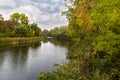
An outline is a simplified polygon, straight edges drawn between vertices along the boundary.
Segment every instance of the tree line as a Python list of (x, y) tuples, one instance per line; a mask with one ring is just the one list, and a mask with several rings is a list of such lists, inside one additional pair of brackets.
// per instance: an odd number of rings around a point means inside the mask
[(43, 33), (44, 37), (52, 37), (59, 40), (69, 40), (70, 39), (68, 33), (68, 27), (66, 26), (62, 26), (60, 27), (56, 27), (52, 29), (49, 31), (47, 29), (43, 30)]
[(29, 21), (28, 17), (25, 15), (26, 14), (15, 12), (17, 13), (12, 13), (14, 14), (10, 15), (10, 19), (5, 21), (0, 21), (0, 37), (38, 37), (42, 35), (42, 32), (38, 25), (35, 23), (30, 24)]

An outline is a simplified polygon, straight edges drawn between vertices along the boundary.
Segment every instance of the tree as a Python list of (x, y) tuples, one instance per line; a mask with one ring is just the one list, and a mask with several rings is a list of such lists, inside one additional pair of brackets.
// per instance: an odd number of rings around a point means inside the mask
[(15, 33), (16, 35), (17, 33), (17, 37), (26, 37), (27, 33), (27, 29), (23, 27), (16, 27), (14, 31)]
[(44, 37), (51, 36), (49, 34), (51, 33), (46, 29), (44, 30), (43, 31), (43, 35)]
[(92, 11), (92, 9), (94, 5), (93, 2), (94, 4), (94, 0), (64, 0), (69, 2), (71, 3), (67, 3), (72, 5), (70, 6), (66, 6), (68, 7), (68, 11), (64, 12), (64, 13), (67, 17), (69, 21), (68, 29), (69, 29), (68, 31), (70, 36), (73, 40), (73, 41), (77, 42), (75, 41), (79, 41), (84, 38), (86, 38), (83, 36), (88, 35), (90, 35), (92, 27), (90, 23), (90, 15)]
[(10, 15), (10, 20), (15, 22), (17, 26), (18, 22), (19, 24), (20, 18), (20, 14), (16, 12), (17, 13), (12, 13), (14, 14)]
[(32, 23), (29, 28), (29, 34), (31, 34), (31, 36), (42, 36), (42, 31), (41, 30), (36, 23)]
[(68, 33), (68, 29), (67, 31), (68, 27), (66, 26), (62, 26), (60, 27), (55, 27), (55, 28), (50, 30), (49, 35), (57, 39), (63, 40), (67, 39), (65, 40), (69, 39)]
[(15, 12), (17, 13), (13, 13), (10, 17), (10, 20), (16, 23), (16, 26), (21, 25), (23, 27), (28, 27), (28, 21), (29, 23), (28, 17), (24, 14), (22, 12), (22, 14)]

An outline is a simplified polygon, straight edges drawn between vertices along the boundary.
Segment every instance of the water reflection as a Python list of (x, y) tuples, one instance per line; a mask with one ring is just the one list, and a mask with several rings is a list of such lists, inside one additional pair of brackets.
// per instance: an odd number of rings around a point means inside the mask
[(52, 38), (46, 38), (42, 41), (45, 43), (49, 42), (55, 45), (55, 46), (59, 46), (68, 48), (69, 50), (69, 48), (71, 44), (70, 45), (70, 41), (61, 40), (57, 40)]
[(0, 48), (0, 80), (36, 80), (34, 79), (38, 76), (39, 72), (45, 72), (52, 71), (52, 68), (54, 64), (57, 64), (62, 63), (66, 60), (66, 56), (67, 50), (65, 46), (63, 45), (64, 43), (63, 44), (59, 42), (60, 43), (53, 41), (55, 42), (49, 41), (42, 41), (44, 42), (39, 42), (32, 44), (26, 44), (10, 46), (8, 47), (9, 46), (2, 48)]
[(6, 59), (11, 59), (8, 61), (11, 61), (13, 67), (12, 68), (14, 69), (20, 67), (24, 67), (24, 66), (26, 63), (28, 55), (29, 48), (36, 49), (41, 45), (40, 41), (39, 43), (30, 44), (26, 44), (22, 45), (20, 44), (12, 46), (8, 46), (10, 47), (5, 48), (2, 50), (0, 50), (0, 65), (5, 62)]

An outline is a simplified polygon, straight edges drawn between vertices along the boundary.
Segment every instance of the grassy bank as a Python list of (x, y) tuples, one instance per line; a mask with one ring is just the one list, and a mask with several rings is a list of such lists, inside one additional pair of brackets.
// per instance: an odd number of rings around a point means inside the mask
[(15, 38), (0, 38), (0, 46), (2, 46), (12, 44), (18, 44), (31, 43), (39, 41), (43, 38), (39, 37), (28, 37), (30, 38), (26, 37), (17, 37)]

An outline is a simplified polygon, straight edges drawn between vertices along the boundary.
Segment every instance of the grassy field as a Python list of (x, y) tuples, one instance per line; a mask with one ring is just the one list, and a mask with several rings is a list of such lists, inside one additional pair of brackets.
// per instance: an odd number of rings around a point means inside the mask
[(17, 37), (13, 38), (0, 38), (0, 46), (11, 44), (19, 44), (30, 43), (39, 41), (43, 38), (39, 37), (28, 37), (30, 38), (24, 37)]

